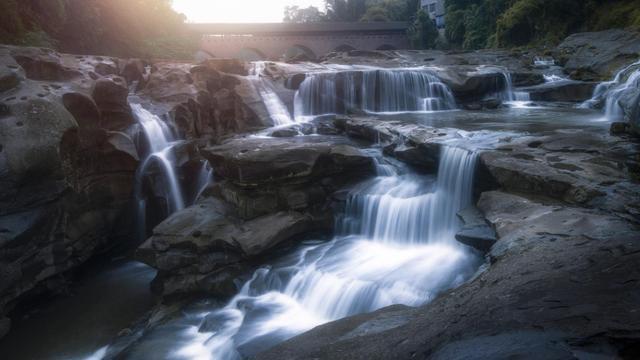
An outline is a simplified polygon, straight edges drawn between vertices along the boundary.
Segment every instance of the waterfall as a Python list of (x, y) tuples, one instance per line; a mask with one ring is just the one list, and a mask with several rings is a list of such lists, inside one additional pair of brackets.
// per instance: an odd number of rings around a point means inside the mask
[(143, 181), (150, 167), (155, 164), (160, 170), (165, 183), (165, 193), (167, 201), (167, 208), (170, 213), (181, 210), (185, 207), (185, 203), (177, 175), (175, 170), (173, 150), (176, 140), (170, 128), (161, 119), (144, 108), (139, 104), (132, 104), (131, 107), (134, 114), (141, 126), (149, 147), (149, 153), (143, 160), (136, 173), (135, 198), (137, 204), (139, 235), (144, 240), (146, 229), (146, 201), (143, 192)]
[(187, 340), (171, 356), (209, 359), (234, 359), (252, 355), (277, 343), (325, 322), (395, 304), (418, 306), (434, 298), (440, 291), (458, 285), (473, 274), (479, 259), (467, 248), (457, 243), (454, 236), (460, 225), (455, 213), (471, 203), (471, 190), (476, 157), (475, 153), (452, 147), (443, 147), (437, 178), (408, 174), (399, 174), (380, 160), (379, 176), (353, 190), (346, 206), (344, 215), (338, 219), (338, 234), (331, 242), (309, 244), (271, 266), (257, 270), (236, 296), (223, 309), (195, 314), (201, 321), (201, 325), (188, 327), (178, 337)]
[(321, 115), (346, 113), (353, 110), (363, 111), (373, 113), (430, 111), (451, 110), (457, 107), (451, 90), (436, 76), (427, 70), (405, 69), (388, 70), (384, 69), (370, 69), (368, 70), (337, 71), (309, 74), (301, 84), (295, 96), (294, 103), (294, 112), (296, 119)]
[(250, 73), (250, 77), (269, 114), (274, 126), (279, 126), (291, 124), (295, 122), (290, 113), (287, 107), (275, 91), (272, 83), (264, 77), (264, 70), (266, 66), (265, 62), (259, 61), (253, 63), (253, 67)]
[(504, 79), (505, 86), (503, 90), (496, 95), (501, 100), (510, 104), (516, 107), (524, 107), (530, 101), (530, 97), (529, 93), (515, 90), (510, 72), (505, 69), (502, 69), (501, 73)]
[(622, 121), (624, 118), (623, 110), (619, 102), (627, 90), (640, 87), (640, 60), (624, 68), (618, 72), (612, 81), (605, 82), (601, 83), (595, 88), (594, 93), (591, 99), (582, 104), (582, 107), (590, 108), (604, 100), (605, 113), (604, 120), (609, 121)]

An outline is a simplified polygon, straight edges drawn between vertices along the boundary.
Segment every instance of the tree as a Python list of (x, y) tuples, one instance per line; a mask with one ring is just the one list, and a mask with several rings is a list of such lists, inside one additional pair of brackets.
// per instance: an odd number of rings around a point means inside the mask
[(317, 7), (312, 6), (305, 8), (300, 8), (297, 6), (286, 6), (285, 11), (284, 22), (297, 23), (303, 23), (320, 22), (325, 20), (325, 14), (320, 11)]
[(430, 49), (434, 48), (439, 35), (435, 22), (430, 17), (424, 9), (420, 9), (417, 14), (415, 20), (409, 30), (409, 37), (413, 47), (417, 49)]

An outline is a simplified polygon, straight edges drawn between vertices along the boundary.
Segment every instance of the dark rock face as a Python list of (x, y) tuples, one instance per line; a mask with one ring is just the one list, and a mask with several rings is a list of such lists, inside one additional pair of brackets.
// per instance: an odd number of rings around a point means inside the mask
[(485, 220), (483, 215), (476, 207), (470, 207), (459, 212), (458, 215), (462, 221), (463, 226), (459, 232), (455, 236), (457, 241), (483, 252), (488, 252), (497, 240), (495, 232), (488, 224)]
[(640, 52), (640, 33), (615, 29), (600, 32), (580, 33), (570, 36), (558, 46), (556, 57), (560, 59), (564, 66), (566, 72), (570, 74), (573, 79), (587, 81), (599, 81), (611, 79), (616, 71), (637, 59)]
[[(133, 120), (128, 108), (126, 82), (117, 85), (112, 78), (102, 78), (99, 73), (109, 73), (108, 68), (115, 69), (115, 63), (109, 60), (60, 54), (45, 49), (0, 47), (0, 68), (10, 69), (0, 88), (0, 169), (0, 319), (25, 297), (47, 291), (54, 291), (64, 284), (63, 276), (97, 253), (113, 246), (124, 239), (131, 228), (126, 219), (138, 158), (132, 139), (127, 133), (111, 131), (125, 129), (124, 121), (116, 126), (109, 111), (118, 110)], [(7, 319), (0, 321), (2, 333), (8, 329), (10, 323)]]
[(96, 80), (92, 93), (92, 96), (101, 114), (101, 127), (110, 130), (116, 131), (125, 129), (134, 123), (134, 119), (128, 101), (128, 90), (126, 81), (122, 77), (116, 76), (110, 76)]
[(207, 137), (219, 139), (226, 135), (263, 128), (270, 123), (270, 117), (259, 96), (246, 78), (221, 72), (217, 69), (239, 72), (245, 67), (239, 61), (215, 61), (211, 60), (198, 65), (163, 63), (154, 64), (154, 68), (144, 86), (137, 94), (149, 102), (159, 111), (171, 114), (183, 135), (188, 139)]
[(531, 87), (526, 87), (518, 90), (529, 93), (531, 101), (565, 102), (582, 102), (591, 98), (597, 83), (591, 82), (563, 81), (559, 81)]
[(333, 225), (333, 193), (345, 185), (356, 182), (373, 173), (373, 162), (369, 157), (343, 139), (322, 137), (292, 139), (236, 137), (220, 145), (208, 147), (202, 150), (203, 156), (208, 159), (215, 171), (217, 180), (207, 197), (195, 205), (173, 215), (154, 229), (154, 235), (138, 249), (138, 258), (159, 270), (155, 283), (157, 290), (165, 296), (181, 295), (202, 292), (218, 296), (231, 296), (237, 290), (233, 280), (248, 270), (250, 263), (284, 242), (317, 232), (331, 232)]

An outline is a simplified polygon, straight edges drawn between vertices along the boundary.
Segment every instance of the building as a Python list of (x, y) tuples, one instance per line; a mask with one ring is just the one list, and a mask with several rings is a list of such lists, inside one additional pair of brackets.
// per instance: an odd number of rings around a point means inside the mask
[(445, 29), (445, 0), (421, 0), (421, 7), (428, 13), (431, 18), (435, 20), (437, 28), (441, 30)]

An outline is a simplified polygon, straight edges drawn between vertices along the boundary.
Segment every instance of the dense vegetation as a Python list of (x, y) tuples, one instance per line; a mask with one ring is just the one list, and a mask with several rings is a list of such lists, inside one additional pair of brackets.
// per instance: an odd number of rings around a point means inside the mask
[(488, 47), (510, 47), (534, 44), (538, 45), (555, 44), (574, 32), (615, 28), (640, 28), (640, 0), (446, 0), (446, 37), (451, 46), (472, 49)]
[(437, 35), (427, 14), (419, 10), (419, 0), (326, 0), (326, 13), (316, 8), (301, 9), (296, 7), (288, 8), (285, 21), (299, 22), (328, 21), (408, 21), (413, 23), (408, 33), (415, 48), (443, 47), (473, 49), (492, 47), (510, 47), (528, 45), (554, 45), (574, 32), (618, 28), (640, 28), (640, 0), (445, 0), (446, 13), (445, 17), (446, 27), (445, 39), (437, 39)]
[(122, 56), (137, 56), (187, 59), (193, 57), (195, 41), (187, 37), (183, 29), (184, 17), (171, 9), (171, 0), (1, 0), (0, 5), (0, 42), (21, 45), (45, 46), (55, 48), (65, 52), (103, 54)]

